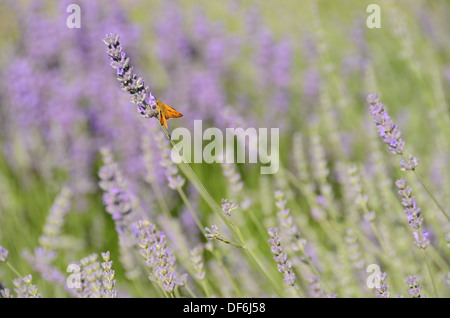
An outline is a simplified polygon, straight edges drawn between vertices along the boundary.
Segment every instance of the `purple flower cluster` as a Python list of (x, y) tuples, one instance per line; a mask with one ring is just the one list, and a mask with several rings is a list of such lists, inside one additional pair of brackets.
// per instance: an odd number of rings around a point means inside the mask
[[(1, 80), (2, 100), (0, 110), (2, 118), (2, 134), (5, 138), (1, 149), (12, 169), (18, 172), (17, 176), (24, 181), (31, 172), (48, 184), (63, 176), (67, 180), (78, 199), (74, 202), (78, 210), (86, 209), (87, 201), (85, 195), (96, 191), (95, 176), (92, 172), (98, 149), (107, 140), (115, 151), (128, 154), (123, 161), (127, 174), (139, 169), (139, 165), (132, 164), (139, 152), (140, 118), (125, 108), (126, 98), (110, 83), (114, 80), (107, 73), (108, 65), (103, 63), (104, 51), (99, 42), (107, 30), (114, 30), (127, 37), (133, 47), (140, 30), (127, 19), (127, 9), (115, 0), (109, 7), (87, 0), (76, 1), (82, 9), (82, 29), (65, 28), (67, 0), (51, 6), (47, 0), (33, 1), (32, 7), (14, 3), (9, 8), (17, 21), (17, 41), (10, 48), (10, 54), (6, 54), (2, 62)], [(54, 14), (49, 14), (49, 5), (55, 10)]]
[(287, 240), (287, 247), (295, 251), (304, 251), (306, 244), (306, 239), (301, 238), (299, 229), (295, 221), (293, 216), (291, 215), (290, 210), (287, 206), (287, 202), (284, 193), (280, 189), (275, 192), (275, 204), (277, 208), (277, 216), (282, 229), (282, 233), (283, 237)]
[(387, 275), (384, 271), (383, 273), (380, 273), (380, 284), (378, 288), (376, 288), (378, 298), (389, 298), (390, 296), (390, 291), (386, 282)]
[(13, 283), (15, 287), (14, 290), (16, 293), (18, 298), (41, 298), (41, 294), (38, 291), (37, 286), (32, 284), (32, 275), (28, 275), (22, 278), (18, 278), (13, 280)]
[(419, 162), (419, 159), (410, 154), (408, 159), (406, 160), (402, 158), (400, 161), (401, 170), (415, 170)]
[(99, 185), (104, 192), (103, 197), (103, 201), (105, 206), (105, 210), (112, 216), (113, 220), (123, 223), (133, 210), (133, 195), (127, 188), (123, 175), (118, 166), (113, 160), (111, 152), (108, 148), (102, 148), (101, 152), (104, 164), (100, 169), (98, 173), (100, 178)]
[(36, 247), (32, 253), (28, 250), (24, 250), (22, 253), (22, 257), (33, 267), (33, 270), (40, 274), (43, 279), (58, 286), (65, 288), (67, 292), (71, 295), (75, 295), (74, 290), (67, 287), (66, 282), (66, 275), (56, 267), (53, 264), (58, 254), (56, 251), (51, 251), (42, 247)]
[(43, 233), (39, 238), (40, 246), (36, 247), (32, 252), (26, 249), (22, 251), (22, 256), (33, 268), (41, 277), (49, 282), (66, 289), (69, 294), (73, 295), (74, 291), (67, 287), (65, 274), (62, 272), (53, 264), (58, 256), (59, 252), (63, 249), (64, 245), (62, 230), (65, 224), (67, 214), (71, 208), (72, 190), (67, 187), (63, 187), (51, 206), (50, 210), (43, 228)]
[(407, 180), (405, 177), (394, 182), (399, 189), (399, 193), (402, 197), (402, 204), (410, 226), (416, 230), (413, 233), (415, 240), (415, 245), (420, 248), (425, 249), (429, 245), (430, 241), (428, 237), (428, 232), (422, 230), (423, 220), (422, 214), (421, 210), (417, 204), (415, 197), (416, 196), (412, 196), (412, 190), (407, 184)]
[(370, 110), (373, 116), (373, 120), (377, 126), (379, 134), (384, 143), (389, 144), (389, 150), (393, 153), (402, 155), (405, 143), (401, 137), (401, 133), (397, 125), (393, 122), (388, 113), (384, 104), (380, 101), (377, 93), (373, 93), (367, 96), (367, 100), (370, 105)]
[[(20, 277), (13, 280), (14, 290), (16, 292), (17, 298), (41, 298), (41, 294), (38, 291), (37, 286), (32, 284), (32, 275), (28, 275), (22, 278)], [(8, 288), (0, 288), (0, 296), (3, 298), (13, 298), (13, 296)], [(0, 254), (5, 263), (8, 255), (8, 251), (3, 249), (0, 245)]]
[(407, 279), (406, 278), (406, 283), (409, 287), (408, 292), (413, 298), (426, 298), (426, 296), (425, 294), (421, 294), (422, 290), (422, 285), (419, 285), (419, 281), (418, 276), (414, 275), (415, 276), (409, 275)]
[(151, 271), (149, 279), (158, 283), (159, 283), (166, 292), (173, 293), (177, 286), (183, 286), (185, 283), (185, 276), (183, 275), (179, 277), (175, 272), (175, 268), (176, 259), (167, 245), (166, 237), (164, 233), (156, 230), (156, 226), (148, 221), (142, 221), (135, 225), (139, 240), (140, 254), (144, 257), (146, 264)]
[(111, 33), (106, 35), (103, 41), (108, 46), (107, 53), (112, 60), (111, 65), (116, 71), (118, 80), (121, 84), (122, 89), (130, 93), (131, 97), (131, 102), (137, 105), (137, 109), (140, 114), (146, 118), (149, 118), (157, 116), (158, 112), (156, 108), (156, 99), (152, 94), (147, 86), (145, 86), (144, 80), (133, 73), (133, 67), (129, 65), (129, 58), (123, 50), (119, 40), (119, 36), (113, 33)]
[(229, 201), (226, 199), (222, 199), (222, 203), (221, 207), (223, 212), (229, 217), (231, 216), (231, 212), (238, 208), (239, 207), (238, 204), (233, 203), (230, 199)]
[(98, 255), (95, 253), (81, 259), (78, 263), (80, 267), (80, 280), (81, 286), (77, 290), (77, 296), (81, 298), (101, 298), (101, 291), (102, 283), (101, 281), (103, 273), (100, 263), (98, 261)]
[(203, 253), (203, 247), (199, 245), (194, 248), (190, 250), (190, 254), (191, 262), (193, 263), (193, 267), (195, 272), (195, 277), (200, 280), (204, 280), (206, 274), (204, 266)]
[(114, 161), (112, 154), (108, 148), (102, 148), (101, 153), (104, 164), (99, 171), (99, 175), (100, 179), (99, 184), (100, 188), (104, 191), (103, 196), (103, 202), (107, 213), (111, 214), (114, 221), (119, 238), (119, 244), (120, 254), (119, 259), (126, 271), (126, 276), (131, 279), (140, 276), (140, 270), (137, 264), (137, 259), (133, 251), (136, 241), (135, 237), (131, 233), (132, 223), (136, 222), (142, 218), (140, 203), (137, 198), (127, 185), (124, 177), (118, 165)]
[(220, 233), (217, 225), (211, 225), (211, 228), (206, 227), (205, 230), (206, 232), (205, 237), (208, 239), (214, 239), (219, 237), (220, 235)]
[(105, 253), (101, 253), (101, 254), (103, 261), (101, 264), (103, 271), (102, 283), (103, 287), (101, 295), (105, 298), (116, 298), (117, 296), (117, 291), (113, 289), (116, 283), (116, 280), (114, 279), (115, 273), (114, 269), (113, 271), (112, 269), (112, 265), (113, 263), (110, 258), (110, 252), (108, 251)]
[(271, 251), (275, 256), (272, 258), (278, 263), (277, 268), (280, 273), (284, 274), (284, 281), (289, 285), (293, 286), (296, 280), (296, 276), (292, 269), (291, 270), (292, 265), (288, 259), (288, 255), (284, 251), (284, 247), (281, 243), (281, 238), (278, 234), (278, 228), (274, 227), (269, 229), (268, 233), (270, 237), (269, 242), (272, 246), (271, 247)]
[(43, 233), (39, 240), (40, 245), (45, 248), (49, 250), (57, 250), (59, 246), (61, 238), (60, 237), (63, 226), (65, 222), (65, 218), (71, 207), (70, 202), (72, 194), (71, 190), (65, 186), (61, 191), (57, 198), (55, 200), (50, 210), (46, 220), (46, 223), (43, 229)]

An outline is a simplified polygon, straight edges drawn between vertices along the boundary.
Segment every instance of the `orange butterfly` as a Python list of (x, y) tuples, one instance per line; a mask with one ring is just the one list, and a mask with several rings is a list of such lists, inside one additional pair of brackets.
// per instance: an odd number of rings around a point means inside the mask
[(159, 113), (160, 124), (166, 126), (164, 127), (168, 128), (167, 121), (168, 119), (182, 117), (183, 115), (168, 105), (159, 100), (156, 100), (157, 106)]

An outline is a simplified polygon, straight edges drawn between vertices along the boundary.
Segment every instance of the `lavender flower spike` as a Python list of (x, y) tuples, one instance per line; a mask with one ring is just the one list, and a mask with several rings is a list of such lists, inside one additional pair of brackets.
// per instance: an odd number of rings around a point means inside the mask
[(412, 194), (412, 190), (407, 184), (407, 178), (402, 178), (395, 182), (396, 186), (400, 189), (398, 192), (402, 197), (402, 206), (403, 204), (405, 214), (406, 214), (409, 226), (415, 229), (413, 233), (415, 240), (414, 244), (419, 248), (425, 249), (430, 243), (430, 241), (428, 238), (428, 232), (422, 230), (423, 219), (421, 210), (418, 206), (416, 202), (416, 198)]
[(384, 271), (383, 273), (380, 273), (380, 284), (379, 288), (376, 288), (378, 298), (389, 298), (390, 296), (390, 291), (386, 282), (387, 275)]
[(167, 246), (166, 238), (163, 232), (158, 232), (155, 225), (147, 221), (140, 221), (135, 226), (138, 233), (139, 240), (140, 254), (144, 257), (146, 265), (151, 271), (149, 279), (160, 283), (165, 291), (172, 293), (177, 286), (183, 286), (185, 283), (186, 275), (178, 276), (175, 272), (175, 268), (176, 258)]
[(278, 263), (277, 267), (279, 272), (284, 273), (284, 281), (289, 285), (294, 286), (296, 279), (296, 274), (292, 271), (291, 266), (291, 262), (287, 260), (288, 255), (284, 251), (284, 247), (281, 243), (281, 238), (278, 234), (278, 228), (274, 227), (269, 229), (268, 233), (271, 238), (269, 239), (269, 243), (272, 245), (271, 248), (272, 253), (275, 255), (273, 259)]
[(101, 254), (103, 261), (101, 265), (103, 269), (103, 275), (102, 284), (104, 288), (102, 290), (102, 296), (106, 298), (116, 298), (117, 296), (117, 291), (113, 289), (116, 283), (116, 279), (114, 279), (115, 271), (111, 269), (113, 263), (110, 258), (110, 252), (108, 251), (105, 253), (101, 253)]
[(156, 108), (156, 99), (145, 85), (144, 81), (133, 72), (133, 67), (129, 65), (129, 59), (119, 43), (119, 36), (113, 33), (110, 33), (103, 39), (104, 43), (108, 46), (107, 53), (112, 60), (111, 65), (116, 71), (118, 80), (121, 84), (122, 89), (130, 93), (131, 95), (131, 102), (137, 105), (138, 112), (145, 118), (149, 118), (157, 116), (158, 112)]
[(426, 296), (425, 294), (421, 294), (422, 288), (421, 284), (420, 286), (418, 276), (414, 275), (416, 276), (409, 275), (405, 282), (409, 287), (408, 293), (414, 298), (426, 298)]
[(378, 129), (378, 131), (383, 142), (389, 145), (389, 150), (393, 153), (402, 155), (405, 143), (401, 137), (401, 133), (397, 125), (393, 122), (388, 114), (386, 109), (384, 105), (379, 100), (377, 92), (372, 94), (368, 95), (367, 100), (370, 105), (370, 110), (373, 116), (373, 119)]

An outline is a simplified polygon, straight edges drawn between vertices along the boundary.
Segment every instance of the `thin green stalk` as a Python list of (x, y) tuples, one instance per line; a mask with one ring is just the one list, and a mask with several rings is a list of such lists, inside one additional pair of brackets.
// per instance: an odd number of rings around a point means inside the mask
[(265, 237), (267, 233), (266, 231), (267, 231), (262, 224), (258, 218), (253, 210), (254, 209), (249, 209), (248, 212), (250, 216), (251, 219), (256, 226), (258, 231), (262, 237)]
[(237, 297), (240, 298), (242, 297), (242, 294), (240, 290), (238, 285), (236, 284), (235, 280), (230, 273), (228, 267), (224, 264), (223, 259), (220, 255), (219, 256), (220, 251), (213, 249), (215, 250), (211, 251), (213, 255), (216, 259), (223, 269), (226, 275), (229, 282), (231, 283), (237, 294)]
[(216, 239), (225, 243), (239, 248), (244, 249), (244, 246), (238, 244), (227, 240), (219, 236), (220, 237), (216, 237)]
[(449, 216), (446, 212), (445, 210), (437, 200), (429, 188), (422, 179), (419, 175), (414, 169), (413, 171), (414, 173), (431, 198), (444, 215), (447, 219), (447, 221), (450, 221), (450, 217)]
[(15, 268), (15, 267), (8, 262), (6, 262), (6, 264), (19, 278), (23, 278), (24, 276), (21, 275)]
[(427, 248), (427, 252), (430, 257), (439, 268), (443, 271), (448, 271), (449, 265), (448, 265), (446, 260), (441, 256), (434, 246), (430, 244)]

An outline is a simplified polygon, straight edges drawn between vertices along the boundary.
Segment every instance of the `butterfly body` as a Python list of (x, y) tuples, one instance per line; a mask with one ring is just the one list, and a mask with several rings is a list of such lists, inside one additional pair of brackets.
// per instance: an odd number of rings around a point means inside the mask
[(184, 116), (173, 108), (159, 100), (156, 100), (156, 106), (158, 110), (159, 116), (160, 124), (166, 126), (164, 127), (168, 128), (167, 121), (168, 119), (181, 117)]

